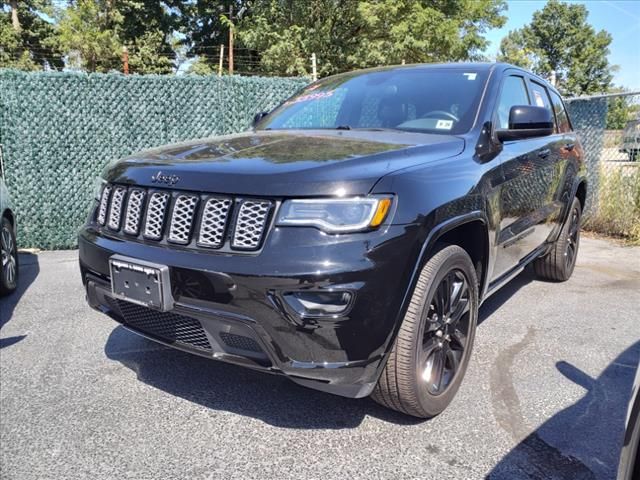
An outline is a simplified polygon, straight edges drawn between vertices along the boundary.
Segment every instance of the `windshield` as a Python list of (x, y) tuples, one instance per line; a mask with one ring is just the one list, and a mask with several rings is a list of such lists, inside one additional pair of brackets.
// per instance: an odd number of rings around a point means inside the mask
[(350, 73), (334, 76), (313, 84), (296, 94), (259, 122), (257, 129), (368, 129), (385, 128), (412, 131), (447, 134), (458, 134), (466, 132), (472, 127), (487, 75), (487, 71), (462, 68), (411, 67), (380, 71)]

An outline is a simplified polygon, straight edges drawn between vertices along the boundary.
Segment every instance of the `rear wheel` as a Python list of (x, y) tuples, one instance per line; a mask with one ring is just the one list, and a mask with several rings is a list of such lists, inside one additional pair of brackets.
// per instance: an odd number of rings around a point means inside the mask
[(408, 309), (383, 372), (372, 394), (373, 399), (384, 406), (416, 417), (429, 418), (441, 413), (451, 402), (459, 387), (466, 370), (473, 345), (478, 313), (478, 290), (476, 273), (472, 262), (466, 251), (457, 246), (446, 246), (433, 256), (422, 269)]
[(17, 247), (13, 229), (11, 224), (6, 218), (2, 218), (0, 222), (0, 256), (1, 260), (0, 267), (0, 295), (6, 295), (12, 293), (16, 288), (17, 283), (18, 267)]
[(534, 272), (541, 278), (554, 281), (565, 281), (570, 278), (574, 270), (578, 252), (580, 239), (581, 211), (581, 205), (579, 200), (576, 196), (572, 203), (569, 215), (557, 239), (554, 243), (549, 253), (543, 257), (536, 259), (534, 263)]

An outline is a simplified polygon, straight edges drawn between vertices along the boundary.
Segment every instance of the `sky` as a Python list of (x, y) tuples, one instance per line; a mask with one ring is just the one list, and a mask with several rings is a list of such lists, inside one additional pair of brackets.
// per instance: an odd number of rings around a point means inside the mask
[[(575, 1), (569, 0), (569, 3), (577, 3), (585, 5), (589, 11), (588, 22), (598, 31), (603, 29), (609, 32), (612, 36), (609, 59), (610, 63), (619, 67), (618, 71), (614, 73), (614, 82), (617, 86), (621, 86), (640, 91), (640, 0), (595, 0)], [(504, 27), (487, 32), (486, 36), (492, 42), (485, 52), (490, 58), (494, 58), (498, 51), (501, 39), (510, 31), (521, 27), (530, 22), (535, 11), (543, 8), (546, 0), (509, 0), (506, 14), (508, 20)]]

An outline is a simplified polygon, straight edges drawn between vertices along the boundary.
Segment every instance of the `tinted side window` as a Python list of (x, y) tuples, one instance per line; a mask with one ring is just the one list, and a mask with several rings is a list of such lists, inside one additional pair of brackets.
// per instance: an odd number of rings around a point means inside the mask
[(552, 111), (551, 103), (546, 89), (544, 86), (534, 81), (531, 81), (531, 84), (533, 96), (533, 104), (540, 107), (544, 107)]
[(503, 129), (507, 129), (508, 127), (509, 113), (512, 106), (523, 105), (528, 105), (530, 104), (526, 88), (523, 77), (515, 76), (509, 76), (504, 81), (498, 105), (498, 128)]
[(554, 92), (550, 90), (550, 94), (557, 120), (558, 126), (558, 132), (562, 133), (571, 132), (571, 127), (568, 116), (562, 101), (560, 97)]

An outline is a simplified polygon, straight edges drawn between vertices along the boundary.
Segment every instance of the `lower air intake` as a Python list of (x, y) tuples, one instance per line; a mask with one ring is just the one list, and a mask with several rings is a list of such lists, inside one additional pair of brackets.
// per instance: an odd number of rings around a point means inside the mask
[(211, 351), (211, 345), (199, 321), (188, 317), (167, 312), (160, 312), (122, 300), (113, 300), (112, 302), (120, 312), (125, 325), (144, 334), (145, 333), (171, 343), (175, 342), (189, 346), (200, 350)]

